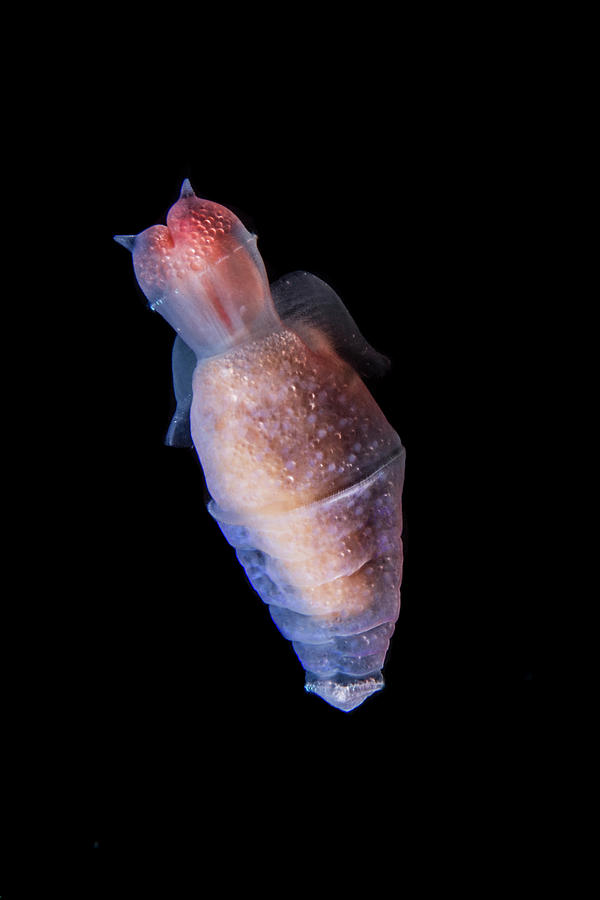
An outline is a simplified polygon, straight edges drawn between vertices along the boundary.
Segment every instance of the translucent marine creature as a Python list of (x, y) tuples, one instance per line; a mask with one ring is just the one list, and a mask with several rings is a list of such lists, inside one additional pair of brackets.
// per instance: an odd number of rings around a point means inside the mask
[(178, 332), (173, 349), (173, 377), (177, 407), (167, 435), (167, 444), (196, 447), (211, 497), (208, 509), (235, 552), (255, 590), (269, 607), (273, 622), (291, 643), (306, 672), (306, 689), (343, 711), (352, 710), (384, 685), (381, 671), (399, 613), (402, 566), (401, 505), (405, 450), (360, 376), (384, 372), (388, 361), (367, 344), (339, 297), (319, 277), (296, 271), (270, 286), (255, 238), (232, 212), (219, 204), (197, 197), (186, 178), (178, 201), (169, 209), (166, 226), (156, 225), (138, 234), (114, 238), (132, 252), (136, 277), (153, 310), (157, 310)]

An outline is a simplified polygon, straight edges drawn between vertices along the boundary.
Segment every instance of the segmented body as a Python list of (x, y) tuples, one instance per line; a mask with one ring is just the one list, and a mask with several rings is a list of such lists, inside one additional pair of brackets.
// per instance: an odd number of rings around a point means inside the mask
[(193, 378), (192, 435), (213, 501), (209, 508), (237, 555), (256, 591), (269, 606), (274, 623), (293, 646), (308, 675), (307, 686), (319, 694), (344, 693), (346, 703), (382, 685), (380, 672), (399, 611), (402, 564), (401, 499), (405, 455), (399, 439), (357, 374), (331, 351), (313, 352), (293, 331), (284, 329), (198, 364)]
[(132, 252), (137, 279), (149, 302), (176, 330), (173, 370), (177, 409), (167, 435), (167, 444), (196, 447), (212, 499), (208, 506), (282, 634), (291, 642), (306, 672), (306, 688), (346, 712), (383, 686), (381, 670), (399, 611), (402, 568), (401, 497), (404, 474), (404, 448), (357, 372), (382, 373), (388, 361), (367, 344), (339, 297), (321, 280), (305, 272), (294, 272), (270, 286), (255, 238), (229, 209), (197, 197), (186, 179), (180, 197), (167, 214), (167, 226), (155, 225), (137, 235), (116, 236)]

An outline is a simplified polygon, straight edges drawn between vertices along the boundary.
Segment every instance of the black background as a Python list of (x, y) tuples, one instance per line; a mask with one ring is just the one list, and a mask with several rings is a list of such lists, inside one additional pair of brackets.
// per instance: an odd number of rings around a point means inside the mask
[[(538, 273), (552, 269), (545, 108), (492, 76), (479, 87), (456, 60), (451, 81), (391, 62), (365, 93), (357, 83), (277, 89), (273, 73), (255, 74), (251, 91), (231, 87), (210, 104), (170, 104), (135, 79), (119, 94), (120, 74), (110, 64), (77, 116), (76, 104), (56, 123), (60, 154), (38, 152), (35, 170), (61, 242), (50, 272), (58, 293), (47, 311), (49, 341), (40, 363), (44, 397), (33, 409), (54, 435), (47, 450), (33, 443), (32, 475), (42, 469), (41, 513), (35, 512), (36, 562), (22, 573), (10, 680), (20, 725), (12, 731), (19, 772), (51, 792), (61, 823), (41, 818), (37, 840), (69, 854), (128, 852), (192, 858), (210, 831), (209, 847), (243, 845), (256, 830), (259, 813), (268, 819), (265, 855), (294, 855), (291, 829), (321, 846), (330, 835), (367, 835), (376, 846), (427, 827), (428, 808), (450, 827), (451, 808), (482, 787), (501, 793), (514, 773), (527, 779), (537, 766), (539, 729), (545, 701), (535, 629), (544, 605), (536, 579), (538, 547), (531, 522), (539, 500), (531, 477), (540, 375), (535, 353), (548, 295)], [(271, 281), (293, 269), (311, 270), (336, 288), (369, 341), (393, 360), (390, 375), (368, 385), (407, 448), (402, 609), (384, 671), (386, 689), (347, 715), (303, 691), (304, 672), (206, 511), (202, 473), (193, 451), (169, 449), (162, 443), (174, 408), (170, 379), (171, 329), (146, 307), (127, 252), (111, 239), (163, 221), (186, 176), (198, 194), (228, 206), (256, 233)], [(382, 824), (391, 813), (398, 828), (390, 835)]]

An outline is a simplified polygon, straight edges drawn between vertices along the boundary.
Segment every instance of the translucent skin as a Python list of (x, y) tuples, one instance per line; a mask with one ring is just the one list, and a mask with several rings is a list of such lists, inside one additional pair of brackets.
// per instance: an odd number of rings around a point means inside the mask
[[(225, 355), (199, 362), (194, 374), (191, 420), (192, 435), (217, 512), (216, 517), (252, 526), (255, 546), (268, 552), (267, 572), (282, 588), (291, 587), (300, 595), (295, 608), (307, 615), (347, 616), (358, 614), (375, 602), (369, 576), (359, 572), (379, 550), (367, 524), (368, 510), (363, 502), (352, 513), (352, 527), (341, 528), (338, 518), (324, 515), (321, 501), (349, 489), (352, 499), (362, 482), (401, 451), (401, 443), (361, 379), (331, 351), (312, 352), (293, 331), (283, 328), (263, 338), (245, 344)], [(301, 508), (305, 512), (286, 527), (291, 512)], [(334, 579), (355, 574), (354, 579), (343, 584)]]
[(325, 335), (317, 332), (309, 345), (277, 316), (255, 239), (229, 209), (196, 197), (186, 181), (180, 200), (170, 209), (166, 226), (154, 226), (133, 239), (133, 257), (137, 278), (152, 307), (165, 317), (196, 355), (191, 412), (191, 434), (213, 499), (209, 507), (283, 635), (290, 640), (307, 673), (307, 688), (342, 710), (350, 711), (384, 684), (380, 672), (399, 611), (402, 566), (401, 511), (404, 453), (400, 440), (355, 370), (340, 358)]
[(156, 225), (137, 235), (133, 250), (133, 261), (137, 279), (152, 308), (161, 313), (199, 357), (222, 352), (242, 341), (251, 333), (258, 334), (277, 326), (278, 318), (274, 310), (264, 266), (256, 245), (256, 238), (248, 232), (238, 218), (223, 206), (182, 192), (182, 196), (171, 208), (167, 216), (167, 226)]
[(285, 511), (319, 500), (359, 482), (400, 450), (400, 441), (359, 376), (327, 347), (315, 353), (292, 331), (281, 326), (277, 331), (230, 351), (225, 355), (201, 361), (195, 370), (193, 383), (192, 436), (202, 462), (208, 488), (217, 505), (226, 510), (256, 514)]

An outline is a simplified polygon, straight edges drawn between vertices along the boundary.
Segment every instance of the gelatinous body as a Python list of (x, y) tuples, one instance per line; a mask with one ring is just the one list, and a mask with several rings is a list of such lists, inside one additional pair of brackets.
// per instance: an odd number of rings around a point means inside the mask
[(402, 567), (401, 500), (405, 449), (358, 374), (383, 371), (387, 362), (366, 343), (337, 295), (317, 277), (299, 271), (269, 286), (255, 239), (228, 209), (195, 196), (186, 180), (180, 198), (167, 215), (167, 227), (155, 226), (135, 237), (116, 238), (132, 250), (136, 276), (149, 301), (178, 331), (172, 357), (177, 409), (167, 437), (167, 443), (195, 445), (212, 499), (208, 507), (284, 637), (290, 640), (306, 672), (306, 688), (342, 710), (350, 711), (383, 686), (381, 671), (399, 612)]

